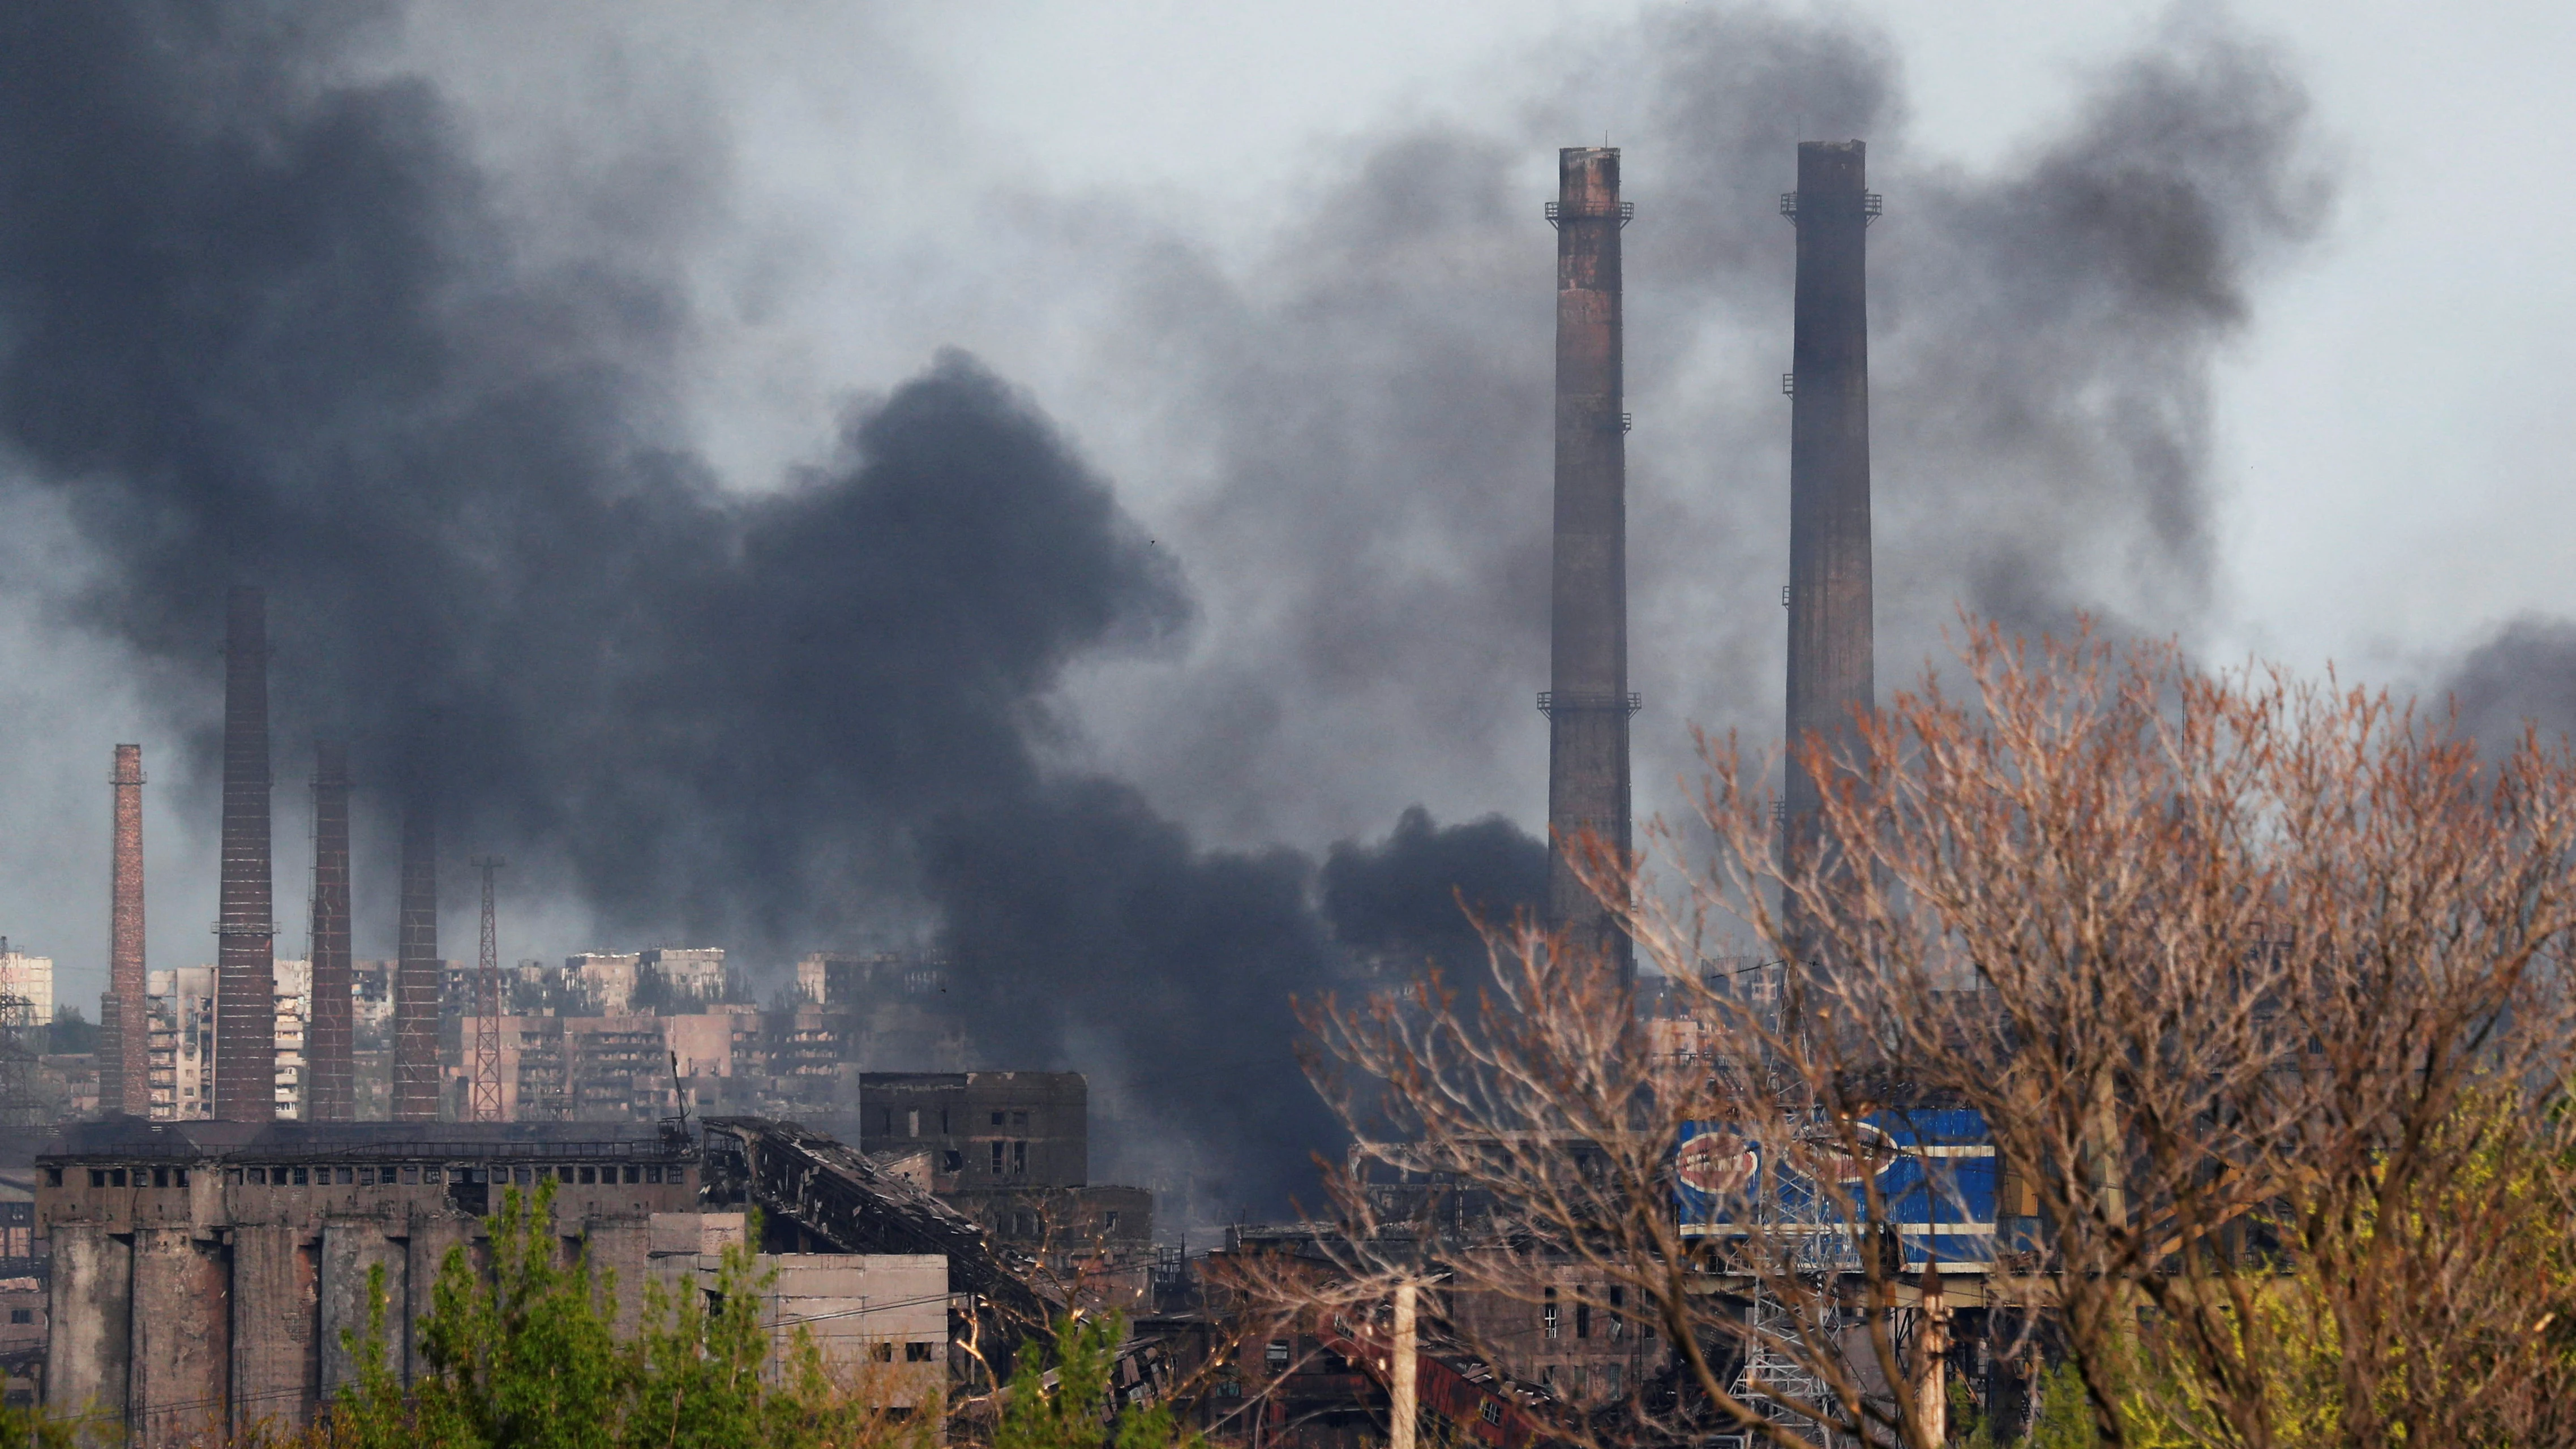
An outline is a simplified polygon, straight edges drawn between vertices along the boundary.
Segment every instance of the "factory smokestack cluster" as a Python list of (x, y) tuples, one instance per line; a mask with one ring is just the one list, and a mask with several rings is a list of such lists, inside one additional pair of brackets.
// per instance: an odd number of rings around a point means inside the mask
[(100, 1079), (100, 1104), (103, 1112), (147, 1116), (149, 1106), (148, 1075), (149, 1024), (146, 985), (144, 883), (141, 786), (145, 783), (139, 743), (114, 746), (112, 875), (109, 990), (103, 998), (97, 1060)]
[(274, 922), (271, 853), (271, 798), (264, 593), (257, 588), (235, 587), (228, 598), (221, 851), (214, 1116), (246, 1123), (273, 1119), (275, 1104)]
[(1550, 721), (1548, 924), (1574, 952), (1600, 955), (1625, 982), (1634, 975), (1633, 944), (1577, 868), (1592, 851), (1614, 866), (1627, 860), (1631, 844), (1630, 717), (1637, 705), (1628, 680), (1621, 235), (1629, 210), (1620, 199), (1620, 155), (1614, 148), (1567, 148), (1560, 152), (1560, 197), (1548, 213), (1558, 235), (1551, 686), (1540, 702)]
[[(1805, 143), (1798, 145), (1798, 189), (1783, 200), (1796, 229), (1790, 492), (1791, 523), (1788, 607), (1787, 739), (1793, 755), (1816, 736), (1838, 753), (1849, 746), (1856, 713), (1874, 707), (1873, 618), (1865, 237), (1878, 201), (1866, 191), (1863, 142)], [(1784, 847), (1792, 871), (1812, 866), (1821, 784), (1792, 759), (1785, 772)]]
[(311, 909), (311, 1019), (307, 1030), (305, 1115), (310, 1120), (343, 1121), (355, 1118), (352, 1000), (349, 779), (345, 744), (327, 740), (316, 743), (316, 768), (312, 783), (314, 808), (314, 873)]
[(392, 1117), (398, 1121), (436, 1121), (439, 1116), (439, 1015), (443, 968), (437, 937), (438, 905), (435, 816), (425, 766), (416, 763), (403, 806), (400, 857), (400, 907), (395, 985)]

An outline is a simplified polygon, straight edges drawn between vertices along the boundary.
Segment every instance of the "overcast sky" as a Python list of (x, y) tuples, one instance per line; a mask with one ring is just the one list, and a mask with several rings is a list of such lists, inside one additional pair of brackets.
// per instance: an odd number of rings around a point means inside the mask
[[(427, 5), (361, 49), (351, 71), (428, 78), (527, 256), (670, 278), (690, 302), (671, 361), (669, 426), (733, 491), (772, 492), (832, 458), (840, 418), (963, 347), (1046, 415), (1186, 577), (1196, 619), (1174, 639), (1079, 660), (1045, 738), (1050, 759), (1126, 779), (1203, 844), (1301, 848), (1384, 833), (1405, 805), (1543, 823), (1543, 560), (1526, 525), (1546, 511), (1544, 434), (1496, 426), (1548, 349), (1552, 145), (1627, 146), (1637, 546), (1641, 804), (1669, 802), (1687, 722), (1776, 729), (1784, 509), (1787, 227), (1744, 234), (1760, 255), (1704, 287), (1686, 225), (1768, 212), (1794, 157), (1712, 199), (1674, 79), (1625, 81), (1622, 65), (1691, 26), (1699, 8), (1596, 3), (948, 4)], [(2576, 614), (2562, 540), (2576, 524), (2576, 413), (2559, 398), (2576, 358), (2576, 190), (2568, 186), (2576, 7), (2554, 5), (1917, 3), (1717, 11), (1714, 67), (1740, 32), (1840, 37), (1891, 67), (1872, 173), (1889, 211), (1871, 243), (1903, 291), (1882, 294), (1880, 525), (1889, 651), (1925, 648), (1951, 576), (1906, 550), (1977, 546), (1976, 526), (1917, 498), (1892, 443), (1930, 437), (1931, 324), (1980, 312), (1938, 296), (1969, 223), (2011, 227), (2009, 200), (2131, 65), (2224, 34), (2306, 99), (2280, 188), (2312, 213), (2249, 228), (2238, 317), (2156, 364), (2207, 383), (2190, 520), (2163, 538), (2116, 498), (2093, 498), (2046, 537), (2087, 560), (2041, 590), (2046, 608), (2095, 606), (2220, 658), (2251, 651), (2392, 680), (2425, 680), (2513, 616)], [(90, 1002), (103, 983), (108, 743), (142, 737), (154, 758), (154, 964), (200, 960), (213, 910), (210, 789), (188, 747), (217, 717), (213, 671), (125, 652), (68, 614), (94, 544), (32, 504), (0, 547), (0, 707), (14, 721), (0, 931), (61, 961), (60, 999)], [(279, 910), (301, 950), (303, 763), (280, 756)], [(527, 902), (516, 953), (554, 954), (612, 933), (577, 895)], [(1508, 520), (1451, 557), (1442, 533), (1468, 509)], [(1406, 210), (1467, 220), (1408, 253)], [(1418, 512), (1386, 499), (1468, 486), (1490, 492)], [(1415, 476), (1420, 459), (1475, 461), (1474, 478)], [(1942, 476), (1974, 468), (1973, 447), (1946, 437)], [(1882, 651), (1881, 688), (1911, 670)]]

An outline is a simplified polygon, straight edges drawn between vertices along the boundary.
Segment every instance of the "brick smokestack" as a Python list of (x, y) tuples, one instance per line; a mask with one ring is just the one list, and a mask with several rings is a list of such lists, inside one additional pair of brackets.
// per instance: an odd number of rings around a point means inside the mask
[(1633, 976), (1633, 944), (1575, 872), (1585, 846), (1606, 847), (1624, 862), (1631, 844), (1629, 721), (1634, 705), (1629, 689), (1626, 615), (1621, 230), (1627, 215), (1620, 199), (1618, 150), (1568, 147), (1560, 152), (1560, 197), (1551, 215), (1558, 233), (1558, 260), (1551, 689), (1543, 704), (1550, 718), (1548, 922), (1575, 950), (1603, 955), (1624, 982)]
[(146, 1116), (149, 1110), (148, 1057), (149, 1022), (146, 995), (144, 875), (142, 848), (142, 786), (145, 782), (139, 743), (114, 746), (110, 991), (103, 997), (98, 1061), (101, 1113)]
[(276, 1081), (273, 900), (264, 593), (257, 588), (237, 587), (230, 591), (228, 609), (217, 999), (214, 1115), (217, 1119), (256, 1122), (274, 1117)]
[(351, 983), (351, 916), (349, 782), (345, 744), (326, 740), (316, 742), (316, 768), (312, 783), (314, 808), (314, 870), (311, 923), (311, 1016), (307, 1041), (307, 1118), (342, 1122), (355, 1118)]
[(440, 1090), (438, 1058), (439, 1015), (443, 968), (437, 941), (437, 847), (433, 794), (426, 765), (415, 759), (402, 814), (398, 954), (395, 982), (392, 1117), (398, 1121), (436, 1121), (439, 1116)]
[[(1856, 711), (1874, 706), (1865, 234), (1876, 204), (1866, 191), (1863, 142), (1799, 143), (1797, 191), (1787, 206), (1796, 228), (1791, 465), (1791, 549), (1788, 606), (1787, 731), (1793, 752), (1811, 733), (1848, 742)], [(1785, 845), (1791, 870), (1802, 869), (1814, 853), (1813, 823), (1820, 797), (1818, 784), (1793, 763), (1785, 773)]]

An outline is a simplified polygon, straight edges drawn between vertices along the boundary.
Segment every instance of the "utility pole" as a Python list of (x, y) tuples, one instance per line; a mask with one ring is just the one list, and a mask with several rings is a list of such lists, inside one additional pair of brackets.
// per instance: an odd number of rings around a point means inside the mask
[(504, 1120), (501, 1074), (500, 1018), (503, 1006), (498, 961), (494, 874), (508, 862), (496, 857), (482, 857), (471, 862), (481, 873), (481, 910), (476, 1014), (470, 1104), (470, 1120), (496, 1122)]
[(1393, 1342), (1389, 1372), (1391, 1389), (1389, 1449), (1415, 1449), (1418, 1414), (1418, 1376), (1417, 1283), (1408, 1276), (1395, 1286), (1393, 1301)]

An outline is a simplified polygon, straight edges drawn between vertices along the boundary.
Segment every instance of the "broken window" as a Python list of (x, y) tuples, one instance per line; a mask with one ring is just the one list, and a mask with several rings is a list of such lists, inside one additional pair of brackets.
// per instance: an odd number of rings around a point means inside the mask
[(109, 1169), (110, 1186), (121, 1188), (127, 1186), (127, 1174), (126, 1169), (121, 1168)]
[(1029, 1125), (1029, 1118), (1030, 1114), (1026, 1111), (1015, 1111), (1011, 1113), (1013, 1127), (1018, 1130), (1026, 1130)]
[(872, 1350), (872, 1356), (878, 1363), (892, 1363), (892, 1354), (893, 1344), (889, 1341), (881, 1341), (871, 1346)]
[(963, 1165), (963, 1153), (959, 1150), (950, 1149), (943, 1152), (944, 1170), (950, 1172), (961, 1172)]
[(1004, 1116), (1002, 1112), (997, 1111), (990, 1114), (990, 1125), (997, 1127), (1004, 1125)]
[(424, 1168), (424, 1182), (432, 1184), (442, 1183), (445, 1174), (442, 1168), (435, 1166)]
[(661, 1167), (657, 1164), (645, 1165), (644, 1172), (645, 1176), (644, 1180), (648, 1183), (659, 1183), (663, 1180)]
[(641, 1170), (638, 1164), (625, 1164), (622, 1169), (622, 1182), (631, 1184), (641, 1182)]
[(560, 1166), (557, 1170), (558, 1180), (564, 1184), (573, 1184), (575, 1177), (575, 1169), (569, 1164)]
[(58, 1167), (46, 1168), (47, 1185), (51, 1187), (61, 1187), (63, 1183), (62, 1169)]
[(187, 1168), (174, 1169), (173, 1177), (175, 1186), (184, 1188), (189, 1185)]
[(407, 1184), (417, 1184), (420, 1180), (420, 1168), (416, 1165), (404, 1165), (401, 1170), (402, 1174), (402, 1181)]
[(336, 1169), (335, 1178), (336, 1183), (342, 1185), (351, 1185), (354, 1181), (354, 1168), (347, 1166), (341, 1166)]
[(991, 1171), (996, 1175), (1002, 1174), (1004, 1163), (1005, 1145), (998, 1140), (990, 1143)]
[(266, 1169), (261, 1167), (252, 1167), (248, 1169), (249, 1181), (252, 1185), (266, 1185)]
[(595, 1185), (597, 1180), (597, 1172), (594, 1167), (585, 1165), (579, 1168), (579, 1183), (589, 1185)]
[(1543, 1337), (1548, 1340), (1557, 1340), (1560, 1335), (1558, 1295), (1556, 1288), (1550, 1287), (1545, 1290), (1542, 1308), (1542, 1323)]
[(1016, 1176), (1025, 1176), (1027, 1169), (1027, 1142), (1021, 1141), (1013, 1143), (1013, 1160), (1012, 1173)]
[(91, 1186), (95, 1188), (107, 1186), (107, 1175), (104, 1169), (90, 1169)]
[(905, 1361), (909, 1363), (927, 1363), (933, 1361), (933, 1343), (925, 1341), (906, 1342)]
[(153, 1187), (166, 1187), (170, 1186), (169, 1169), (165, 1168), (154, 1168), (153, 1173)]
[(1591, 1306), (1588, 1300), (1578, 1298), (1575, 1307), (1575, 1338), (1588, 1340), (1591, 1336)]
[(1120, 1213), (1114, 1209), (1105, 1214), (1104, 1230), (1114, 1232), (1119, 1225)]
[(370, 1165), (358, 1169), (358, 1185), (374, 1186), (376, 1179), (376, 1169)]
[(1290, 1357), (1290, 1343), (1285, 1340), (1270, 1340), (1266, 1346), (1265, 1359), (1266, 1366), (1273, 1374), (1283, 1372), (1288, 1368)]

